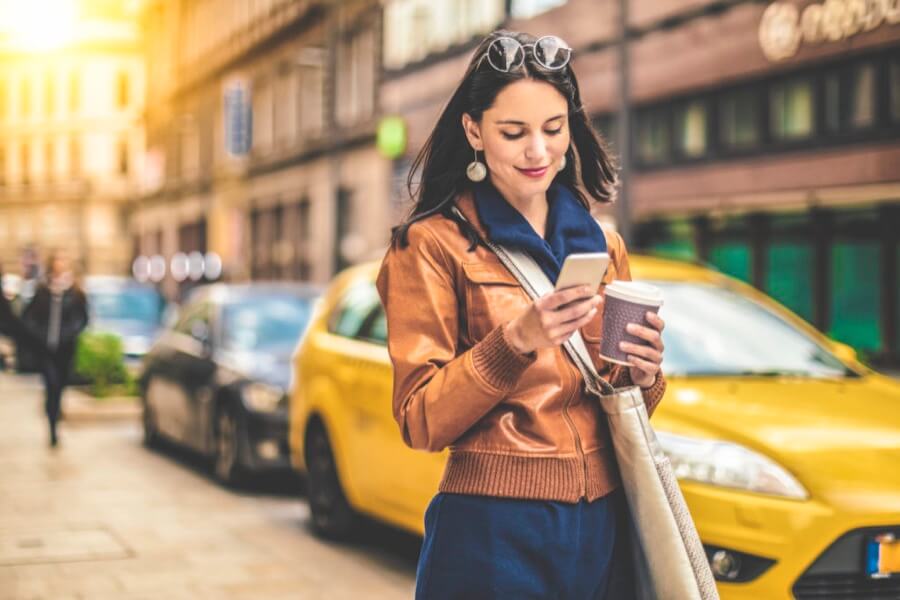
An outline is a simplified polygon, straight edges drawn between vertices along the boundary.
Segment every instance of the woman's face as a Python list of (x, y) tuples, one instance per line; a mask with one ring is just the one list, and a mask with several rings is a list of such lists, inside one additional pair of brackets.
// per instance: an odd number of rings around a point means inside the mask
[(484, 151), (484, 156), (492, 182), (501, 192), (518, 197), (529, 197), (546, 192), (559, 169), (560, 162), (569, 146), (570, 138), (567, 101), (553, 86), (546, 82), (524, 79), (506, 86), (497, 96), (493, 105), (485, 111), (480, 125), (465, 114), (462, 121), (472, 147)]
[(54, 257), (52, 263), (52, 276), (58, 276), (68, 272), (69, 270), (69, 264), (68, 257), (63, 253), (57, 253)]

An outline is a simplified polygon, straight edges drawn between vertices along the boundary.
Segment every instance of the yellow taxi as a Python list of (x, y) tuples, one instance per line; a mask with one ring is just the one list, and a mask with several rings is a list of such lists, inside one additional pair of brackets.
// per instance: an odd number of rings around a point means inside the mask
[[(724, 599), (767, 600), (821, 598), (900, 598), (900, 384), (859, 364), (852, 349), (829, 339), (769, 297), (736, 280), (701, 266), (633, 255), (631, 262), (633, 278), (658, 284), (664, 292), (667, 394), (652, 420), (675, 467)], [(423, 533), (423, 514), (438, 485), (447, 454), (413, 451), (404, 445), (391, 411), (392, 373), (386, 346), (385, 318), (374, 285), (378, 264), (367, 264), (345, 271), (333, 282), (295, 354), (290, 413), (290, 447), (293, 466), (306, 473), (313, 526), (321, 534), (337, 538), (350, 532), (361, 514), (416, 532)]]

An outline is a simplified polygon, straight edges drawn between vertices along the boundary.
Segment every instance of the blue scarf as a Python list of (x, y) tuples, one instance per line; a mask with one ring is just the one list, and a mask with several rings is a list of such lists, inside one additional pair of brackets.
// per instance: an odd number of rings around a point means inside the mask
[(600, 226), (571, 190), (562, 184), (552, 183), (547, 192), (549, 208), (545, 229), (545, 238), (541, 238), (523, 215), (508, 202), (487, 179), (475, 185), (475, 202), (477, 213), (490, 241), (499, 245), (518, 248), (528, 252), (552, 282), (556, 281), (565, 258), (572, 253), (607, 252), (606, 239)]

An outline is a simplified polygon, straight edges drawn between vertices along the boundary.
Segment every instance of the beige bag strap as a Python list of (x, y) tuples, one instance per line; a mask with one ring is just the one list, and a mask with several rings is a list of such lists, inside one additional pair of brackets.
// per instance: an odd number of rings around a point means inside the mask
[[(494, 244), (488, 240), (483, 240), (488, 247), (497, 255), (501, 262), (519, 282), (532, 299), (535, 300), (554, 290), (554, 286), (540, 267), (531, 256), (524, 252)], [(615, 388), (600, 376), (596, 370), (580, 331), (576, 330), (564, 344), (565, 349), (581, 373), (588, 391), (598, 396), (615, 393)], [(467, 221), (465, 217), (455, 206), (454, 211), (462, 220)]]

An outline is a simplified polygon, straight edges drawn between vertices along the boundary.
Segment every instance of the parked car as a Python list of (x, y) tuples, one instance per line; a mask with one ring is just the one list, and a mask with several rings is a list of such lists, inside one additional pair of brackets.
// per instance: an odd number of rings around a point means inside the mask
[(226, 484), (238, 483), (248, 472), (281, 469), (289, 467), (287, 439), (287, 388), (289, 383), (291, 354), (309, 321), (319, 290), (312, 286), (285, 283), (216, 284), (195, 289), (180, 309), (178, 320), (165, 331), (146, 356), (140, 384), (143, 403), (144, 442), (151, 447), (162, 437), (212, 457), (215, 475)]
[(165, 299), (152, 284), (141, 283), (129, 277), (96, 275), (85, 277), (85, 290), (88, 298), (89, 320), (89, 330), (93, 332), (111, 333), (121, 337), (126, 365), (134, 370), (138, 368), (141, 360), (162, 330), (162, 321), (166, 305)]
[[(775, 301), (750, 286), (701, 266), (633, 255), (631, 265), (634, 278), (655, 283), (664, 290), (666, 396), (651, 421), (672, 461), (725, 599), (900, 598), (900, 384), (859, 364), (851, 348), (829, 339)], [(378, 265), (368, 264), (342, 273), (327, 292), (294, 361), (297, 384), (291, 398), (290, 456), (296, 469), (306, 472), (313, 527), (325, 536), (344, 536), (361, 513), (422, 534), (424, 512), (439, 483), (447, 453), (427, 453), (406, 448), (391, 412), (392, 371), (386, 347), (385, 317), (373, 285)]]

